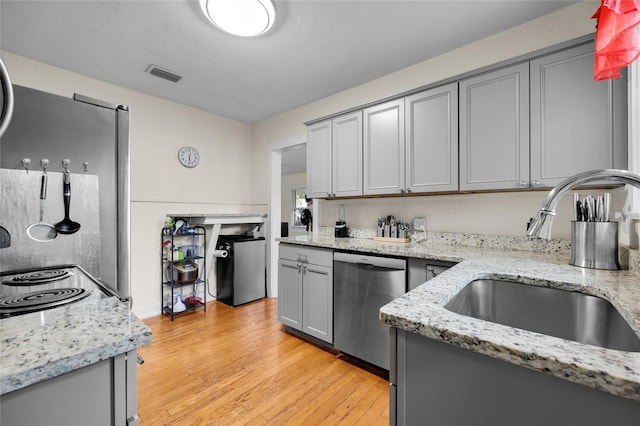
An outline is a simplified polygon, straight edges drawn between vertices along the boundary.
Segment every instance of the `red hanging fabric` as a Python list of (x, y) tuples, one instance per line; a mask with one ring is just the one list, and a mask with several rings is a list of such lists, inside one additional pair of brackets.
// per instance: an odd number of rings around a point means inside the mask
[(640, 0), (602, 0), (602, 5), (592, 17), (597, 20), (594, 77), (595, 81), (621, 77), (619, 70), (636, 60), (640, 55), (640, 38), (636, 29), (640, 22)]

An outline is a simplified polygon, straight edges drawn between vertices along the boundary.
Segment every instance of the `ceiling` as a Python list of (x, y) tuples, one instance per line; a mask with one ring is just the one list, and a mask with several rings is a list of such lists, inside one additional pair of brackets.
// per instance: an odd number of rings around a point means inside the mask
[(282, 175), (286, 175), (302, 173), (306, 172), (306, 144), (300, 144), (282, 151), (281, 156), (281, 163)]
[[(445, 0), (381, 1), (276, 1), (277, 21), (271, 32), (259, 38), (239, 38), (221, 32), (204, 18), (197, 1), (173, 0), (96, 0), (70, 1), (0, 0), (0, 47), (4, 50), (141, 92), (153, 95), (246, 123), (251, 124), (371, 80), (570, 5), (576, 1), (527, 0), (473, 1)], [(177, 83), (172, 83), (144, 72), (152, 63), (184, 77)]]

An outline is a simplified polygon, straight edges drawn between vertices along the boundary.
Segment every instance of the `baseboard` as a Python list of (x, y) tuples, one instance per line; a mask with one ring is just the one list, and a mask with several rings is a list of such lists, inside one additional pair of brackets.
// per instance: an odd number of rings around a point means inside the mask
[[(157, 304), (144, 305), (146, 306), (133, 307), (132, 311), (138, 318), (143, 319), (163, 314), (159, 305)], [(208, 303), (209, 302), (216, 299), (209, 294), (208, 293), (206, 298)], [(204, 298), (204, 292), (202, 291), (198, 293), (198, 297)]]
[(142, 319), (151, 317), (156, 316), (161, 314), (161, 310), (158, 304), (156, 302), (155, 304), (138, 307), (132, 309), (133, 314), (135, 314), (138, 318)]

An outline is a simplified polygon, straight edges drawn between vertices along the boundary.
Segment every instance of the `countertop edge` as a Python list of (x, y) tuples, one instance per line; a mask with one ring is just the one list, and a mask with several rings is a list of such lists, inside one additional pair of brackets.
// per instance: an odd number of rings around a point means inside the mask
[(68, 304), (61, 307), (0, 320), (2, 351), (0, 357), (0, 395), (6, 394), (136, 349), (151, 342), (151, 330), (137, 317), (131, 311), (127, 303), (119, 301), (116, 297), (110, 297), (91, 304)]
[[(446, 328), (420, 323), (409, 323), (383, 311), (384, 307), (380, 313), (380, 319), (384, 324), (431, 339), (510, 363), (519, 366), (540, 372), (544, 374), (566, 380), (625, 398), (640, 402), (640, 383), (608, 372), (598, 368), (591, 368), (588, 363), (575, 358), (565, 357), (559, 357), (552, 353), (539, 353), (517, 344), (501, 344), (490, 340), (452, 331)], [(539, 339), (562, 339), (539, 335)], [(523, 330), (523, 337), (529, 333)], [(566, 341), (570, 345), (575, 343)]]
[(2, 378), (0, 389), (0, 396), (61, 375), (105, 360), (122, 354), (151, 343), (151, 333), (150, 331), (133, 338), (126, 338), (119, 342), (109, 344), (97, 347), (89, 352), (59, 359), (39, 366), (36, 366), (26, 371), (8, 375)]

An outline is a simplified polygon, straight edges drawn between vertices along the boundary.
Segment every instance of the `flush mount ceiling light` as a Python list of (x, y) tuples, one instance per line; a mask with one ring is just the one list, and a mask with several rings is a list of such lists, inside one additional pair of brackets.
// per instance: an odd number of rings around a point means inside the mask
[(272, 0), (200, 0), (201, 7), (206, 17), (215, 25), (221, 29), (231, 34), (239, 36), (248, 37), (257, 36), (265, 33), (272, 27), (275, 20), (275, 8)]

